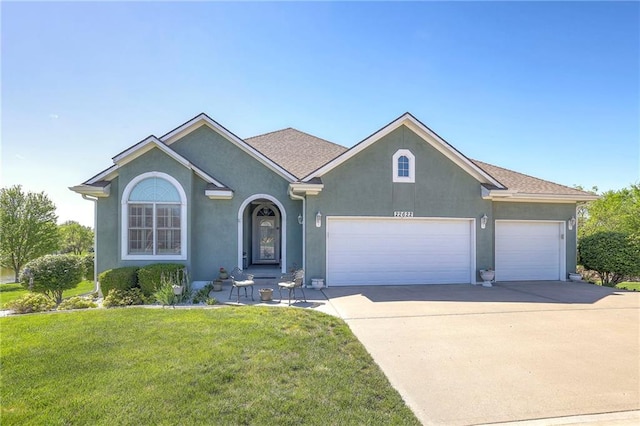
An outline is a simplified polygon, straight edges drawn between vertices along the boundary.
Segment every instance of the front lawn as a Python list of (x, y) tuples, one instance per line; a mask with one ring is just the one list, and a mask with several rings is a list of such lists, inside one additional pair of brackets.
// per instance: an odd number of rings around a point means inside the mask
[(321, 313), (300, 309), (253, 307), (226, 307), (213, 309), (162, 309), (134, 308), (39, 314), (0, 318), (2, 337), (0, 357), (2, 363), (1, 416), (3, 425), (18, 424), (136, 424), (258, 424), (367, 425), (376, 424), (419, 425), (418, 421), (343, 321)]
[[(28, 290), (24, 289), (20, 283), (11, 283), (9, 284), (0, 284), (0, 309), (4, 309), (6, 304), (28, 293)], [(93, 281), (85, 280), (80, 283), (76, 288), (67, 290), (63, 292), (63, 298), (68, 298), (70, 297), (89, 293), (93, 291), (95, 286)]]
[(616, 288), (629, 290), (634, 291), (640, 291), (640, 282), (623, 282), (616, 285)]

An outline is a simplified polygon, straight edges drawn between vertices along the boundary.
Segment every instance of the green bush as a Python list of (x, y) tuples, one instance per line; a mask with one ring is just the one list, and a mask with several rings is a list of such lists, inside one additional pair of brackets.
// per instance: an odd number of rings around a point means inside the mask
[(110, 290), (106, 297), (104, 298), (103, 305), (105, 307), (113, 307), (135, 305), (140, 305), (144, 304), (146, 300), (145, 297), (139, 288), (131, 288), (126, 290), (114, 289)]
[(102, 272), (99, 276), (100, 287), (104, 296), (108, 295), (112, 289), (124, 290), (128, 290), (137, 286), (138, 282), (137, 274), (140, 267), (133, 266), (131, 267), (125, 267), (112, 269)]
[(155, 293), (160, 288), (161, 282), (161, 278), (163, 274), (167, 276), (174, 275), (177, 271), (181, 274), (185, 267), (185, 265), (169, 263), (159, 263), (145, 266), (138, 270), (138, 284), (145, 296), (149, 296)]
[(60, 304), (57, 309), (60, 310), (72, 310), (77, 309), (96, 308), (98, 305), (91, 300), (83, 297), (75, 296), (68, 299), (63, 300)]
[(23, 314), (48, 311), (55, 308), (56, 304), (52, 299), (43, 294), (31, 292), (7, 304), (7, 308), (19, 314)]
[(90, 253), (80, 256), (80, 260), (84, 268), (84, 279), (89, 280), (94, 280), (94, 253)]
[[(77, 256), (69, 254), (61, 255), (46, 255), (27, 263), (20, 276), (20, 281), (23, 287), (39, 293), (43, 293), (51, 297), (59, 304), (62, 300), (62, 291), (74, 288), (82, 281), (84, 269)], [(30, 278), (33, 277), (33, 288), (30, 289)], [(31, 275), (26, 273), (28, 270)]]
[(580, 241), (578, 246), (579, 262), (586, 269), (595, 271), (599, 276), (604, 286), (614, 286), (623, 281), (626, 276), (631, 276), (640, 273), (640, 243), (626, 234), (614, 232), (597, 232), (597, 233), (584, 237)]

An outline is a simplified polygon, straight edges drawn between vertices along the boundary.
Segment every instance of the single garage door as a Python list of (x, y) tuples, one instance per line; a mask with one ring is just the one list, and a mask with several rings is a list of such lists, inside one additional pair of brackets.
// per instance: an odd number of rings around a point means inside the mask
[(451, 219), (391, 218), (329, 218), (327, 220), (327, 284), (331, 286), (364, 285), (446, 284), (451, 283), (471, 283), (474, 267), (471, 260), (475, 258), (472, 241), (472, 221)]
[(496, 261), (495, 268), (497, 281), (557, 280), (561, 278), (563, 266), (562, 258), (564, 254), (563, 246), (564, 242), (563, 235), (564, 224), (560, 222), (541, 222), (529, 221), (525, 222), (513, 221), (496, 221), (495, 243), (496, 247)]

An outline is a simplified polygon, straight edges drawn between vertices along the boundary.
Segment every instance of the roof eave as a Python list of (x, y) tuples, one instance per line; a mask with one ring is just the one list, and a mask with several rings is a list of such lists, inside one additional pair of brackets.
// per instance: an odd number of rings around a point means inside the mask
[(311, 196), (318, 195), (324, 188), (324, 184), (317, 184), (303, 183), (298, 182), (294, 183), (290, 183), (289, 187), (293, 193), (303, 194), (307, 196)]
[(82, 195), (86, 195), (100, 198), (104, 198), (109, 197), (110, 193), (110, 184), (103, 186), (96, 186), (84, 184), (74, 186), (68, 188), (72, 191)]
[(205, 190), (205, 197), (206, 195), (209, 199), (216, 200), (228, 200), (232, 199), (234, 194), (232, 190), (228, 189), (209, 189)]
[(599, 196), (590, 194), (559, 194), (537, 193), (525, 193), (512, 190), (488, 190), (483, 187), (482, 198), (487, 200), (509, 202), (528, 202), (551, 203), (569, 203), (593, 201), (600, 198)]

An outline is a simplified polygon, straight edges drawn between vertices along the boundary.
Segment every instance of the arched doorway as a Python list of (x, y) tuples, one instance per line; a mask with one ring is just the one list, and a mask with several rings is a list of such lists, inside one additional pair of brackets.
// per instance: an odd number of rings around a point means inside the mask
[(251, 259), (253, 264), (280, 264), (280, 252), (280, 215), (278, 209), (272, 202), (260, 204), (253, 209), (252, 218), (252, 230), (251, 249), (252, 255)]
[(266, 194), (256, 194), (245, 199), (238, 211), (238, 267), (245, 269), (253, 265), (266, 265), (280, 266), (281, 272), (286, 272), (286, 262), (287, 246), (286, 242), (287, 230), (286, 212), (282, 204), (273, 196)]

